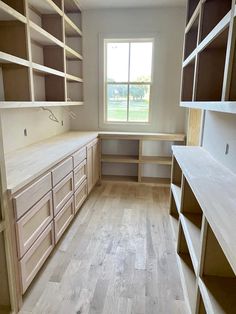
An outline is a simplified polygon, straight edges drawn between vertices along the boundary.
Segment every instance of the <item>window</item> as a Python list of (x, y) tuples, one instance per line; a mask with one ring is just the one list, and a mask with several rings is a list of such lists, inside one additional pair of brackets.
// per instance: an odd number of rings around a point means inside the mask
[(153, 39), (147, 39), (143, 40), (139, 39), (131, 40), (110, 40), (105, 39), (105, 80), (104, 84), (105, 100), (105, 121), (108, 122), (131, 123), (145, 123), (149, 122), (150, 108), (150, 99), (152, 83), (152, 69), (153, 47)]

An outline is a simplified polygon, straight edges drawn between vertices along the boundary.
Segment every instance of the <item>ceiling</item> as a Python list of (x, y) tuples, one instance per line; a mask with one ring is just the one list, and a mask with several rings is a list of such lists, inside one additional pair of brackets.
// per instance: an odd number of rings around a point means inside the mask
[(187, 0), (80, 0), (80, 6), (82, 10), (90, 9), (111, 8), (143, 8), (154, 7), (163, 6), (161, 7), (168, 6), (181, 6), (186, 5)]

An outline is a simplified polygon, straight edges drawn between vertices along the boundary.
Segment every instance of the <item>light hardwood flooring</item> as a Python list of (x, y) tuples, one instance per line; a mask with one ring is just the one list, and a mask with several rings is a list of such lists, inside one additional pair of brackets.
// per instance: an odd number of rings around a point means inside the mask
[(140, 314), (186, 314), (185, 305), (175, 254), (175, 248), (168, 213), (169, 190), (166, 188), (107, 182), (95, 188), (75, 219), (69, 230), (65, 235), (25, 296), (21, 314), (33, 313), (48, 314)]

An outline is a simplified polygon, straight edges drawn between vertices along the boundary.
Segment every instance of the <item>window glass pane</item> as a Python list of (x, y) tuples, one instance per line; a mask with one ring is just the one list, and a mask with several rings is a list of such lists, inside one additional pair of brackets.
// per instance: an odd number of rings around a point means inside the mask
[(132, 85), (134, 84), (130, 85), (130, 90), (129, 111), (129, 121), (134, 122), (134, 121), (139, 122), (148, 122), (149, 120), (149, 114), (150, 94), (150, 85)]
[(107, 82), (126, 82), (128, 81), (128, 77), (129, 51), (129, 43), (107, 43)]
[(128, 90), (128, 85), (108, 84), (107, 87), (107, 121), (127, 121), (127, 110)]
[(130, 70), (130, 81), (133, 82), (151, 82), (152, 64), (152, 49), (153, 43), (151, 42), (142, 42), (138, 43), (131, 43)]

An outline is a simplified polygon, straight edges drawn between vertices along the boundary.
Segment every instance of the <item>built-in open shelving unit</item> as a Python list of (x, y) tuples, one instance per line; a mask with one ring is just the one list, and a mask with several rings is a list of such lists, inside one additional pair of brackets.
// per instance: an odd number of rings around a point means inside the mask
[[(143, 183), (170, 187), (170, 173), (172, 161), (171, 152), (171, 145), (176, 142), (176, 143), (185, 144), (185, 135), (181, 134), (172, 134), (128, 133), (109, 133), (103, 132), (99, 134), (102, 141), (101, 160), (101, 180), (132, 182)], [(146, 147), (156, 146), (154, 152), (149, 152)], [(148, 165), (150, 167), (149, 172), (152, 175), (147, 175), (148, 171), (144, 168)], [(161, 151), (165, 153), (160, 154), (157, 153)], [(107, 141), (109, 141), (109, 145), (107, 145)]]
[(83, 105), (82, 44), (82, 31), (81, 12), (77, 0), (12, 0), (10, 1), (0, 1), (0, 35), (1, 39), (0, 46), (0, 99), (1, 101), (0, 108), (14, 108)]
[[(215, 160), (209, 153), (202, 148), (198, 147), (192, 147), (174, 146), (173, 151), (172, 182), (171, 187), (170, 214), (174, 237), (177, 241), (178, 262), (186, 301), (188, 304), (189, 312), (195, 314), (202, 314), (206, 313), (217, 314), (227, 313), (228, 314), (235, 313), (236, 307), (236, 247), (235, 220), (236, 222), (235, 203), (236, 176), (226, 168)], [(179, 190), (175, 188), (179, 186)]]
[(236, 114), (236, 87), (235, 83), (236, 71), (235, 61), (236, 45), (236, 6), (234, 1), (230, 0), (208, 0), (204, 1), (192, 0), (188, 1), (187, 21), (185, 33), (185, 41), (183, 57), (182, 83), (181, 100), (181, 106), (191, 108), (216, 111)]

